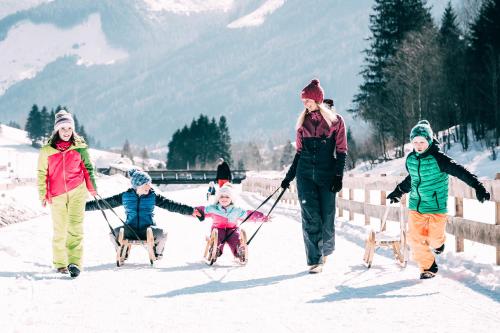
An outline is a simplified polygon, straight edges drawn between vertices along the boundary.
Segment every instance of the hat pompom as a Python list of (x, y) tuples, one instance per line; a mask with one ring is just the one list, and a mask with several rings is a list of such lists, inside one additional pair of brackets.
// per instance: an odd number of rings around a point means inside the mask
[(430, 125), (429, 121), (425, 120), (422, 120), (418, 122), (417, 125), (425, 125), (430, 126)]
[(320, 81), (317, 79), (313, 79), (311, 82), (311, 84), (316, 85), (316, 86), (320, 85)]
[(130, 178), (131, 177), (139, 170), (135, 168), (128, 170), (128, 174)]

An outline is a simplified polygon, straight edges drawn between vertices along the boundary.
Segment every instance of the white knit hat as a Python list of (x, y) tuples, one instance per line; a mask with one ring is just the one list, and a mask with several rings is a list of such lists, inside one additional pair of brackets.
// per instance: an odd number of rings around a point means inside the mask
[(54, 128), (54, 132), (60, 131), (59, 130), (63, 127), (71, 127), (74, 131), (75, 127), (74, 121), (72, 115), (65, 110), (60, 110), (62, 111), (57, 112), (55, 116)]
[(216, 198), (217, 203), (222, 195), (229, 197), (232, 201), (234, 201), (233, 190), (233, 188), (231, 184), (230, 183), (226, 183), (217, 191)]

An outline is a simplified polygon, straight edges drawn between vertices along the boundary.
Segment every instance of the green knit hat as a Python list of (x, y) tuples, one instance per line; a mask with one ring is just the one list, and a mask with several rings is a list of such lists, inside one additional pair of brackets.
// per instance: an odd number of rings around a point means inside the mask
[(428, 142), (430, 145), (433, 141), (433, 132), (431, 128), (430, 123), (426, 120), (421, 120), (413, 127), (410, 133), (410, 141), (414, 139), (415, 137), (420, 136), (425, 138)]

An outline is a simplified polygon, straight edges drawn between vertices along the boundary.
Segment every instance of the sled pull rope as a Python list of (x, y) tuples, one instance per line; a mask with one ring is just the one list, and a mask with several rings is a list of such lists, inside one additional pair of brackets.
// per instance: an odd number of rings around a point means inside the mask
[(132, 231), (137, 240), (141, 240), (133, 228), (132, 228), (127, 224), (125, 222), (116, 212), (110, 204), (103, 198), (98, 194), (97, 193), (98, 200), (96, 199), (97, 204), (99, 208), (104, 216), (116, 239), (116, 234), (115, 234), (113, 229), (109, 223), (109, 222), (104, 211), (100, 205), (99, 200), (109, 209), (115, 214), (122, 223), (126, 229), (127, 228), (129, 229), (128, 230)]
[[(283, 189), (276, 200), (266, 216), (267, 219), (277, 204), (280, 200), (284, 193), (285, 193), (286, 189)], [(253, 234), (247, 242), (247, 245), (249, 245), (252, 240), (258, 232), (264, 223), (263, 221), (261, 224)]]
[(237, 229), (244, 223), (260, 208), (265, 204), (277, 193), (280, 188), (278, 187), (275, 191), (264, 200), (258, 207), (245, 217), (245, 219), (234, 229), (227, 235), (226, 236), (221, 243), (224, 244), (234, 232)]
[(94, 195), (94, 198), (99, 209), (103, 215), (110, 229), (112, 234), (113, 234), (115, 241), (116, 244), (119, 245), (120, 245), (117, 239), (116, 234), (114, 231), (113, 227), (111, 226), (107, 217), (103, 209), (99, 203), (99, 201)]

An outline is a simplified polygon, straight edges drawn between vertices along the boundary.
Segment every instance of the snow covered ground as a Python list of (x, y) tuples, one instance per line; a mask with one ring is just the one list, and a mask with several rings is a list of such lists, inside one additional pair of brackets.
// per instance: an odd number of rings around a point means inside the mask
[[(363, 243), (367, 231), (358, 223), (338, 219), (336, 250), (329, 258), (323, 274), (307, 275), (299, 211), (292, 206), (278, 205), (271, 222), (264, 225), (249, 247), (249, 265), (242, 267), (236, 264), (227, 250), (211, 268), (202, 262), (202, 254), (211, 223), (157, 209), (156, 218), (158, 225), (168, 230), (168, 239), (163, 260), (150, 267), (145, 249), (135, 246), (124, 267), (116, 268), (113, 247), (108, 238), (109, 230), (100, 212), (87, 212), (85, 224), (85, 265), (83, 274), (75, 280), (54, 273), (51, 264), (51, 215), (44, 215), (25, 222), (0, 229), (0, 299), (0, 320), (3, 332), (131, 332), (140, 331), (163, 332), (315, 332), (334, 331), (347, 332), (399, 330), (403, 332), (482, 332), (495, 331), (500, 324), (500, 269), (492, 264), (477, 264), (467, 259), (466, 254), (453, 254), (447, 249), (439, 259), (440, 275), (432, 280), (418, 281), (418, 269), (412, 262), (405, 270), (396, 265), (388, 252), (377, 251), (372, 268), (368, 270), (362, 265)], [(175, 200), (192, 205), (205, 204), (205, 186), (182, 189), (177, 185), (163, 194)], [(110, 195), (127, 188), (127, 180), (117, 175), (97, 179), (102, 196)], [(255, 193), (242, 192), (238, 204), (251, 209), (261, 200)], [(259, 224), (246, 223), (243, 227), (251, 234)], [(108, 213), (113, 224), (118, 225), (117, 219)]]

